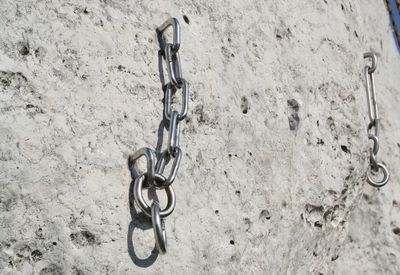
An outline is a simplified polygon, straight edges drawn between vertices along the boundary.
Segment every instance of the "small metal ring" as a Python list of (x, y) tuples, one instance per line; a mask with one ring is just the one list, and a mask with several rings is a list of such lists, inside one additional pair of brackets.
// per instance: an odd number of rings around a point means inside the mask
[(155, 236), (156, 246), (160, 254), (162, 254), (166, 253), (167, 241), (165, 226), (164, 221), (160, 216), (160, 208), (158, 203), (154, 202), (151, 207), (151, 216), (153, 228), (154, 236)]
[(383, 174), (384, 176), (382, 180), (377, 182), (373, 180), (370, 176), (370, 175), (367, 176), (368, 182), (371, 186), (376, 187), (382, 187), (389, 181), (390, 177), (390, 175), (386, 166), (381, 163), (377, 163), (378, 167), (383, 170)]
[[(142, 175), (135, 180), (133, 192), (135, 201), (140, 209), (149, 217), (151, 217), (151, 208), (146, 202), (144, 199), (142, 194), (143, 184), (146, 178), (146, 175)], [(173, 211), (175, 207), (176, 203), (176, 198), (175, 193), (172, 187), (172, 186), (169, 185), (164, 188), (164, 186), (161, 187), (165, 189), (167, 196), (167, 206), (160, 213), (160, 217), (164, 218), (170, 215)], [(165, 177), (157, 173), (155, 175), (156, 181), (165, 181)]]

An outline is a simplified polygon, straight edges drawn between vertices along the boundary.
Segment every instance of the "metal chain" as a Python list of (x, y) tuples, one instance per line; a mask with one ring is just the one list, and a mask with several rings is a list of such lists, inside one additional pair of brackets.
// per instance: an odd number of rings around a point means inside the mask
[(383, 172), (383, 179), (380, 181), (375, 181), (369, 174), (367, 177), (368, 183), (375, 187), (381, 187), (385, 185), (389, 180), (390, 176), (388, 171), (385, 165), (378, 162), (377, 156), (379, 149), (379, 120), (376, 97), (375, 89), (374, 76), (374, 72), (377, 66), (377, 58), (375, 54), (371, 52), (364, 53), (364, 58), (370, 58), (372, 62), (371, 66), (365, 65), (364, 72), (366, 80), (366, 92), (367, 98), (369, 119), (370, 121), (368, 127), (368, 138), (373, 141), (373, 145), (370, 149), (370, 159), (371, 169), (373, 174), (378, 174), (381, 169)]
[[(168, 141), (167, 149), (162, 152), (158, 160), (156, 161), (155, 151), (149, 148), (141, 148), (129, 157), (130, 162), (133, 166), (137, 160), (142, 157), (146, 157), (147, 163), (147, 171), (141, 174), (135, 179), (133, 192), (135, 202), (145, 215), (151, 218), (153, 227), (156, 245), (159, 253), (164, 254), (166, 250), (167, 243), (165, 225), (164, 219), (173, 212), (176, 202), (175, 193), (171, 185), (174, 181), (180, 166), (182, 156), (182, 152), (179, 146), (180, 134), (180, 122), (187, 116), (189, 99), (189, 87), (188, 83), (183, 77), (181, 64), (179, 54), (179, 50), (181, 42), (181, 31), (179, 21), (175, 18), (170, 18), (157, 29), (161, 49), (166, 62), (169, 81), (165, 88), (164, 101), (164, 115), (169, 125), (168, 130)], [(167, 205), (164, 209), (160, 209), (159, 203), (156, 197), (154, 198), (151, 206), (145, 201), (142, 194), (143, 188), (164, 189), (167, 195)], [(180, 113), (172, 108), (172, 98), (173, 94), (182, 89), (182, 108)], [(172, 26), (173, 34), (173, 40), (172, 44), (166, 42), (164, 35), (165, 30)], [(173, 158), (173, 163), (168, 177), (164, 176), (165, 167)]]

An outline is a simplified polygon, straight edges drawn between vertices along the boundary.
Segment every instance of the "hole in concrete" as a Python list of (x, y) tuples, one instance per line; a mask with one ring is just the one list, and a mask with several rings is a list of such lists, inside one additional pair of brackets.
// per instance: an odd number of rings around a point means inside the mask
[(342, 145), (341, 144), (341, 148), (343, 152), (348, 153), (350, 152), (348, 148), (346, 147), (348, 146)]
[(189, 18), (185, 15), (183, 15), (183, 18), (186, 23), (189, 24), (190, 22)]

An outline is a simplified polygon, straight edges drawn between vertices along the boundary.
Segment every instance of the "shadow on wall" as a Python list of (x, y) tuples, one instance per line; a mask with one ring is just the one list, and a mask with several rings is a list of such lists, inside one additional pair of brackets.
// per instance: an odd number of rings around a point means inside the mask
[[(155, 246), (151, 253), (147, 258), (143, 259), (138, 258), (135, 251), (133, 240), (133, 233), (136, 227), (142, 230), (147, 230), (152, 229), (152, 224), (150, 219), (142, 212), (138, 213), (134, 205), (133, 192), (134, 180), (130, 183), (129, 194), (129, 203), (130, 207), (131, 221), (128, 228), (127, 238), (127, 242), (128, 252), (131, 258), (133, 263), (138, 266), (145, 268), (151, 266), (155, 262), (159, 255)], [(130, 167), (133, 179), (136, 172)]]
[[(128, 160), (128, 166), (131, 173), (132, 181), (129, 188), (129, 204), (132, 221), (129, 223), (127, 240), (128, 244), (128, 252), (134, 264), (140, 267), (149, 267), (155, 262), (159, 254), (158, 250), (155, 245), (148, 258), (143, 259), (137, 257), (133, 241), (133, 233), (136, 227), (143, 231), (153, 229), (152, 221), (147, 217), (145, 213), (141, 212), (138, 213), (135, 207), (135, 201), (133, 193), (135, 182), (144, 173), (139, 173), (136, 169), (135, 165)], [(156, 157), (158, 162), (162, 156), (162, 148), (164, 137), (164, 129), (169, 130), (169, 123), (170, 123), (165, 114), (165, 93), (167, 85), (165, 82), (163, 62), (165, 58), (165, 53), (164, 49), (166, 45), (161, 33), (157, 32), (157, 37), (161, 50), (158, 51), (158, 63), (157, 65), (160, 77), (161, 89), (164, 95), (163, 113), (163, 117), (159, 124), (157, 131), (157, 144), (155, 150)], [(149, 200), (158, 201), (157, 195), (154, 187), (144, 186), (148, 191), (148, 196)], [(172, 96), (178, 91), (174, 85), (171, 89)], [(170, 162), (171, 158), (166, 158), (165, 166)], [(184, 21), (188, 23), (187, 17)], [(171, 81), (170, 75), (169, 80)]]
[[(128, 166), (131, 173), (132, 181), (129, 190), (129, 202), (131, 218), (131, 221), (128, 228), (127, 239), (127, 244), (128, 252), (133, 263), (137, 266), (145, 268), (154, 264), (159, 254), (155, 245), (148, 258), (141, 259), (137, 257), (133, 241), (133, 232), (137, 227), (143, 231), (153, 229), (152, 221), (143, 212), (138, 213), (134, 203), (134, 197), (133, 192), (135, 180), (141, 176), (135, 168), (133, 164), (128, 161)], [(165, 109), (163, 112), (163, 119), (160, 121), (157, 132), (157, 143), (155, 152), (158, 160), (161, 155), (164, 133), (164, 128), (169, 129), (168, 121), (165, 116)], [(158, 53), (158, 67), (162, 92), (165, 96), (165, 83), (163, 63), (164, 50), (160, 50)], [(150, 188), (148, 190), (148, 195), (149, 199), (158, 199), (154, 189)], [(164, 49), (163, 41), (158, 34), (158, 39), (161, 49)], [(176, 93), (176, 89), (173, 89), (172, 93)]]

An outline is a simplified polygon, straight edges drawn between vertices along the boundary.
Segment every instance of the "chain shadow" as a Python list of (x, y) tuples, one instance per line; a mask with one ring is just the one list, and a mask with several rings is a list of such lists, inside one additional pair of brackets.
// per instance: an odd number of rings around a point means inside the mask
[[(142, 212), (138, 212), (134, 204), (134, 199), (133, 192), (134, 184), (135, 180), (139, 175), (135, 168), (132, 164), (128, 162), (128, 165), (131, 172), (132, 179), (129, 190), (129, 203), (130, 209), (131, 221), (128, 228), (127, 238), (127, 242), (128, 252), (131, 259), (134, 264), (139, 267), (146, 268), (154, 264), (159, 254), (155, 246), (148, 257), (143, 259), (137, 257), (134, 246), (133, 239), (133, 233), (136, 227), (143, 231), (151, 229), (153, 227), (150, 219)], [(150, 193), (148, 197), (151, 197)]]
[[(133, 164), (128, 161), (128, 167), (131, 173), (132, 179), (129, 190), (129, 201), (131, 221), (128, 228), (127, 241), (128, 252), (131, 259), (134, 264), (139, 267), (146, 268), (154, 264), (159, 255), (158, 251), (155, 246), (148, 257), (144, 259), (139, 258), (136, 254), (133, 241), (133, 233), (136, 228), (143, 230), (143, 231), (148, 230), (153, 228), (151, 221), (143, 212), (138, 212), (135, 206), (133, 192), (135, 179), (141, 176)], [(155, 150), (157, 160), (159, 159), (162, 153), (162, 148), (164, 137), (164, 129), (168, 130), (169, 122), (165, 116), (165, 111), (163, 107), (163, 117), (159, 124), (157, 131), (157, 142)], [(158, 50), (158, 67), (162, 91), (164, 96), (166, 85), (164, 74), (163, 60), (164, 56), (164, 50)], [(154, 189), (150, 188), (148, 190), (148, 195), (149, 199), (158, 200), (157, 196)], [(157, 36), (161, 49), (164, 49), (165, 44), (158, 33)], [(172, 93), (173, 94), (177, 91), (173, 88)], [(163, 102), (164, 104), (165, 97), (164, 97)]]
[[(151, 221), (143, 212), (138, 212), (135, 206), (133, 191), (135, 179), (141, 176), (141, 173), (139, 173), (134, 165), (128, 159), (128, 167), (130, 171), (132, 179), (129, 190), (129, 203), (130, 209), (131, 221), (128, 228), (127, 238), (127, 242), (128, 252), (131, 259), (133, 263), (137, 266), (144, 268), (148, 267), (154, 264), (159, 255), (158, 251), (155, 246), (148, 257), (143, 259), (138, 257), (135, 251), (133, 240), (133, 233), (136, 228), (143, 230), (143, 231), (148, 230), (153, 228)], [(163, 111), (163, 117), (159, 124), (157, 132), (157, 142), (155, 150), (156, 156), (158, 160), (162, 153), (162, 148), (164, 136), (164, 129), (168, 123), (165, 117), (165, 113)], [(161, 87), (164, 95), (165, 91), (165, 83), (163, 63), (163, 51), (159, 49), (158, 54), (158, 65)], [(148, 197), (157, 199), (154, 190), (148, 190)]]

